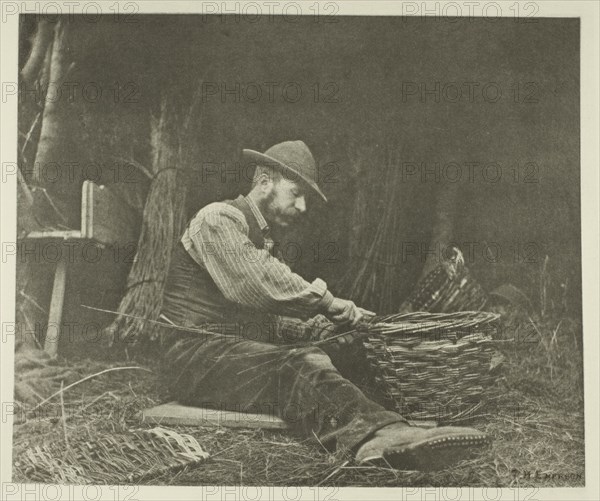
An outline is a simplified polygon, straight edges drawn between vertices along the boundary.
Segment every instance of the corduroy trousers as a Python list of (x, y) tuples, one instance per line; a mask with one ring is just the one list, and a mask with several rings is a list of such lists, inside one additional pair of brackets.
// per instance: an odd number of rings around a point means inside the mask
[[(229, 324), (227, 328), (211, 329), (215, 333), (184, 332), (168, 329), (162, 334), (163, 368), (173, 398), (186, 405), (245, 412), (274, 414), (282, 418), (303, 436), (311, 439), (315, 437), (331, 450), (352, 450), (376, 430), (388, 424), (405, 420), (398, 414), (389, 410), (367, 397), (355, 384), (340, 373), (337, 367), (344, 364), (344, 358), (351, 350), (335, 350), (294, 343), (294, 333), (302, 332), (305, 338), (306, 329), (322, 328), (322, 321), (312, 324), (282, 317), (274, 317), (268, 329), (243, 330)], [(346, 364), (345, 373), (353, 371)]]

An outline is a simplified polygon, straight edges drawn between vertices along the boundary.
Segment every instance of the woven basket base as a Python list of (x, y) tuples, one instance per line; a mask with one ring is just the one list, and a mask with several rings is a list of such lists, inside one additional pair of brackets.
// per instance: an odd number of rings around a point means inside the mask
[(72, 436), (68, 449), (61, 439), (28, 449), (14, 463), (14, 467), (20, 476), (34, 482), (68, 484), (113, 484), (136, 483), (204, 461), (209, 456), (192, 436), (178, 433), (165, 428), (158, 427), (147, 430), (133, 430), (127, 433), (110, 433), (88, 430), (74, 441)]

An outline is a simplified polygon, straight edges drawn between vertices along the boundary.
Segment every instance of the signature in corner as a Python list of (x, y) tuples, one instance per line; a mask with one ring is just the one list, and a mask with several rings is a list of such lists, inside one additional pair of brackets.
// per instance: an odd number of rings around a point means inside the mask
[(525, 480), (558, 480), (581, 481), (585, 478), (583, 473), (576, 473), (558, 472), (534, 470), (524, 470), (512, 469), (511, 472), (512, 479)]

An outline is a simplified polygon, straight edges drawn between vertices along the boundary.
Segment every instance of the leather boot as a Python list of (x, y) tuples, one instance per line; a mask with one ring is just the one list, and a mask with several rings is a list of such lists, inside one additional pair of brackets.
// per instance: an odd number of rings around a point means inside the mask
[(447, 426), (443, 427), (425, 429), (399, 422), (384, 427), (377, 431), (365, 442), (358, 448), (355, 457), (358, 464), (368, 464), (405, 470), (413, 470), (430, 471), (442, 469), (460, 460), (468, 458), (492, 442), (486, 434), (472, 428)]

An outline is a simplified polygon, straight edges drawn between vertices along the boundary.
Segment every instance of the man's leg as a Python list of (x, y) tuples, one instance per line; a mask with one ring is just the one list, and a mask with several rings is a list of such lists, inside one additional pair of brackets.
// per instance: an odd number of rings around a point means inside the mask
[[(333, 365), (342, 376), (353, 383), (369, 398), (389, 409), (393, 409), (394, 405), (389, 396), (376, 384), (374, 372), (367, 359), (367, 351), (360, 338), (350, 343), (340, 344), (334, 340), (328, 343), (321, 343), (318, 347), (329, 356)], [(305, 322), (295, 318), (280, 316), (276, 316), (273, 323), (276, 327), (274, 330), (281, 342), (292, 343), (296, 342), (300, 339), (311, 341), (323, 341), (328, 337), (343, 333), (349, 330), (348, 326), (337, 325), (332, 322), (322, 315), (318, 315)]]
[(333, 449), (352, 451), (358, 463), (373, 463), (409, 469), (439, 469), (465, 458), (489, 441), (485, 434), (470, 428), (444, 427), (425, 430), (408, 425), (402, 416), (387, 410), (369, 399), (354, 385), (338, 372), (325, 352), (315, 347), (293, 348), (231, 337), (194, 336), (175, 340), (167, 350), (164, 357), (165, 371), (170, 383), (172, 395), (183, 404), (255, 412), (273, 411), (309, 438), (314, 434), (322, 443)]
[(401, 416), (384, 408), (367, 398), (354, 384), (342, 377), (323, 350), (314, 347), (294, 348), (246, 340), (232, 337), (186, 337), (174, 342), (164, 355), (164, 365), (173, 397), (187, 405), (205, 406), (250, 412), (274, 412), (307, 437), (316, 436), (330, 448), (351, 449), (379, 428), (391, 423), (405, 421)]

